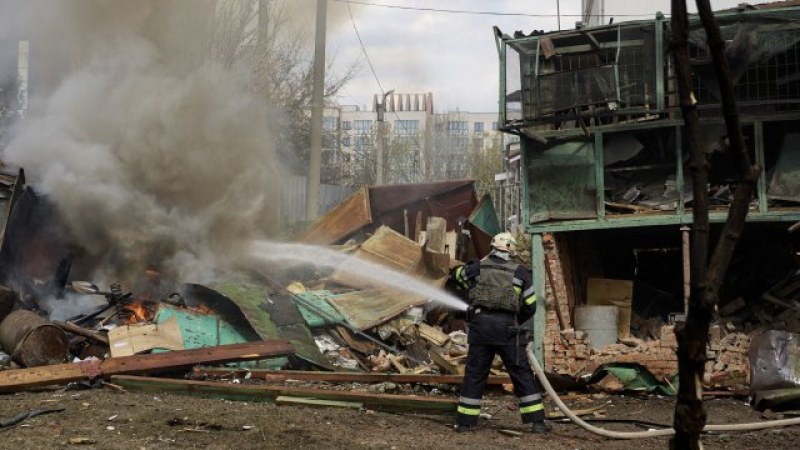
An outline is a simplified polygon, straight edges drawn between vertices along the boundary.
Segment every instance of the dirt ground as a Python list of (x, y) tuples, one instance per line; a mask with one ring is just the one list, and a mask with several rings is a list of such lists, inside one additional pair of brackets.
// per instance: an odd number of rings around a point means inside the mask
[[(556, 422), (552, 433), (544, 436), (525, 433), (522, 437), (505, 435), (501, 430), (524, 431), (514, 408), (514, 397), (493, 391), (488, 397), (484, 409), (492, 418), (482, 420), (480, 430), (457, 435), (452, 429), (453, 416), (421, 416), (329, 408), (314, 408), (175, 396), (120, 392), (107, 387), (102, 389), (45, 391), (0, 395), (0, 420), (28, 410), (63, 406), (65, 411), (31, 418), (13, 428), (0, 432), (0, 448), (17, 450), (59, 448), (111, 449), (339, 449), (448, 449), (452, 448), (557, 449), (639, 449), (648, 446), (667, 448), (667, 438), (655, 438), (644, 441), (613, 441), (590, 434), (573, 425)], [(656, 423), (670, 424), (674, 400), (655, 396), (637, 397), (600, 394), (568, 396), (567, 402), (573, 409), (586, 409), (601, 405), (607, 419), (634, 418)], [(734, 450), (758, 448), (762, 450), (796, 448), (800, 433), (800, 426), (758, 432), (709, 435), (704, 439), (705, 448)], [(764, 420), (760, 414), (754, 411), (741, 400), (727, 398), (707, 401), (711, 423), (728, 423)], [(633, 425), (613, 423), (599, 425), (618, 430), (642, 430)], [(83, 437), (91, 443), (78, 444), (70, 442)]]

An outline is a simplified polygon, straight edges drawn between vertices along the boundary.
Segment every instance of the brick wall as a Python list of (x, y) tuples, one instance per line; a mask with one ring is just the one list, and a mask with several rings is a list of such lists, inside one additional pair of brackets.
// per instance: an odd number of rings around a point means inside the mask
[[(677, 344), (673, 325), (662, 326), (656, 338), (645, 340), (633, 338), (597, 349), (592, 348), (585, 332), (573, 329), (571, 325), (567, 296), (569, 291), (564, 283), (565, 273), (558, 256), (557, 242), (550, 236), (545, 236), (544, 243), (548, 277), (546, 289), (546, 325), (544, 348), (545, 368), (550, 371), (573, 376), (578, 376), (593, 372), (599, 365), (615, 362), (635, 362), (641, 364), (658, 377), (668, 377), (677, 373)], [(749, 363), (747, 355), (750, 337), (729, 326), (712, 325), (710, 332), (710, 340), (707, 356), (705, 383), (708, 388), (720, 388), (724, 387), (741, 388), (749, 384)], [(562, 318), (560, 320), (557, 308), (559, 306)]]

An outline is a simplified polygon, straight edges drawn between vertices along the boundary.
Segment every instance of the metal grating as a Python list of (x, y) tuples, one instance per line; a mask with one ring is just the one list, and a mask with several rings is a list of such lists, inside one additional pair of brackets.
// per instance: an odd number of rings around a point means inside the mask
[[(800, 110), (800, 29), (762, 30), (752, 25), (749, 29), (741, 29), (744, 25), (727, 26), (728, 41), (726, 53), (736, 80), (735, 90), (736, 100), (745, 106), (762, 105), (771, 105), (775, 111)], [(694, 68), (694, 84), (695, 94), (700, 104), (715, 105), (720, 103), (719, 92), (707, 47), (702, 43), (690, 46), (689, 52)], [(750, 36), (741, 37), (746, 34)]]

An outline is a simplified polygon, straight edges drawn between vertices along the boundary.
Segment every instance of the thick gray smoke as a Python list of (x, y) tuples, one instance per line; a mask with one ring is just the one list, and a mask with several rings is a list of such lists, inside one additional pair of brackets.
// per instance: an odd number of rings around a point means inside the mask
[(0, 12), (1, 39), (30, 39), (31, 51), (38, 59), (31, 63), (31, 109), (2, 156), (7, 164), (24, 167), (33, 186), (57, 205), (73, 238), (97, 263), (96, 281), (130, 280), (149, 264), (182, 281), (208, 281), (215, 270), (225, 270), (246, 241), (268, 235), (274, 224), (281, 183), (272, 124), (278, 122), (275, 110), (250, 94), (248, 72), (226, 69), (207, 59), (209, 7), (214, 2), (170, 0), (109, 1), (105, 0), (37, 1), (7, 2)]

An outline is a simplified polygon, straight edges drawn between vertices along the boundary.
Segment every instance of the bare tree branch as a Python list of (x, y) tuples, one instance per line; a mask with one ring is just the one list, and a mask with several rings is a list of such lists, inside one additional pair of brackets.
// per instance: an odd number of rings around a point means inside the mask
[[(284, 3), (267, 0), (213, 0), (215, 7), (210, 29), (209, 57), (226, 67), (242, 66), (250, 72), (253, 92), (285, 112), (284, 124), (278, 128), (284, 131), (279, 138), (285, 142), (281, 147), (286, 160), (294, 164), (298, 171), (306, 170), (309, 146), (309, 117), (306, 113), (311, 103), (313, 56), (309, 37), (303, 29), (293, 26)], [(334, 57), (330, 57), (326, 63), (325, 100), (333, 98), (355, 77), (360, 69), (360, 60), (347, 63), (341, 71), (334, 71)]]

